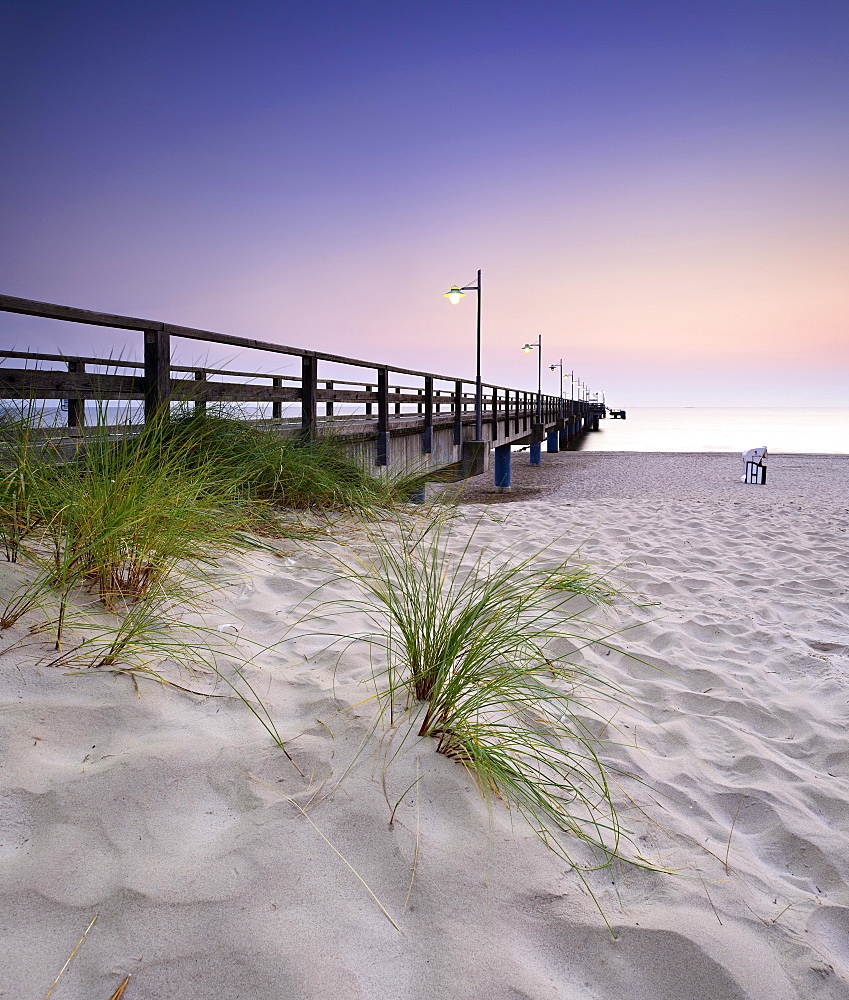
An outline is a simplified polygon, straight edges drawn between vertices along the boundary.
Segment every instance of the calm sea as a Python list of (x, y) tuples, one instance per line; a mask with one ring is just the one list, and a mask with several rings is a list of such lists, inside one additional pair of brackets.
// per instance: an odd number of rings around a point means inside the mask
[(628, 408), (626, 421), (608, 418), (600, 422), (600, 432), (587, 435), (583, 450), (596, 451), (720, 452), (741, 452), (746, 449), (765, 445), (773, 453), (822, 454), (849, 454), (849, 409), (841, 408), (774, 408), (635, 408)]

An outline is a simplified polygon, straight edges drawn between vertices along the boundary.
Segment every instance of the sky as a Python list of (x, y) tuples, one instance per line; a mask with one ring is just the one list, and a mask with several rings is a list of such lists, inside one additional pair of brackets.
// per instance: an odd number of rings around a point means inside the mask
[[(5, 0), (0, 28), (0, 228), (0, 292), (18, 296), (171, 322), (473, 379), (475, 362), (475, 295), (452, 307), (442, 293), (481, 274), (483, 380), (535, 390), (538, 364), (520, 347), (542, 335), (545, 392), (558, 393), (559, 364), (616, 406), (849, 406), (849, 4), (844, 0), (740, 0), (456, 2), (209, 2)], [(2, 346), (61, 353), (139, 355), (137, 337), (0, 313)], [(180, 360), (198, 361), (202, 345), (180, 341)]]

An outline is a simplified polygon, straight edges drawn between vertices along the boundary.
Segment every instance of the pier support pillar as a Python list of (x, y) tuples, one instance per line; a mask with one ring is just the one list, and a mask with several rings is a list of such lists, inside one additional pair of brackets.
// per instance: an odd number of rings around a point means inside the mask
[(530, 451), (530, 465), (541, 465), (541, 442), (546, 438), (545, 425), (542, 423), (533, 422), (531, 431), (529, 453)]
[(559, 432), (555, 430), (547, 433), (546, 450), (549, 453), (557, 453), (559, 450)]
[(508, 490), (511, 486), (511, 445), (505, 444), (496, 447), (494, 450), (495, 455), (494, 476), (494, 484), (497, 489)]
[(560, 450), (568, 450), (569, 444), (569, 430), (568, 425), (559, 432), (559, 446)]
[(463, 441), (461, 453), (460, 472), (460, 478), (469, 478), (483, 473), (486, 469), (489, 446), (489, 441)]

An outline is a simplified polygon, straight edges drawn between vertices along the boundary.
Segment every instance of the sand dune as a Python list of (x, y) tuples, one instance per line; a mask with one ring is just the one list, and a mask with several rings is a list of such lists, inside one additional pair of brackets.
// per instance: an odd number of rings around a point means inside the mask
[[(640, 848), (679, 873), (673, 877), (624, 865), (586, 876), (616, 934), (614, 939), (580, 879), (499, 802), (485, 803), (464, 767), (433, 752), (432, 741), (411, 742), (387, 764), (394, 747), (373, 730), (372, 662), (365, 644), (329, 650), (327, 637), (286, 632), (318, 586), (325, 602), (354, 597), (351, 583), (335, 580), (331, 556), (368, 545), (360, 534), (307, 552), (296, 543), (222, 562), (221, 573), (233, 580), (208, 615), (208, 624), (237, 623), (239, 634), (221, 638), (235, 652), (273, 645), (248, 670), (298, 768), (289, 762), (239, 701), (197, 697), (155, 685), (112, 674), (73, 676), (38, 664), (39, 648), (25, 645), (0, 656), (0, 796), (0, 926), (3, 942), (0, 997), (43, 997), (93, 915), (99, 918), (53, 994), (54, 1000), (105, 1000), (129, 972), (126, 998), (433, 1000), (464, 998), (563, 1000), (832, 1000), (849, 997), (849, 601), (849, 460), (787, 455), (773, 459), (766, 487), (740, 485), (736, 460), (720, 455), (567, 454), (551, 457), (546, 474), (560, 479), (541, 499), (493, 506), (464, 505), (455, 525), (459, 543), (476, 524), (475, 545), (571, 553), (610, 572), (643, 606), (625, 602), (598, 617), (624, 652), (588, 648), (586, 665), (627, 690), (633, 703), (610, 713), (618, 736), (609, 758), (645, 780), (622, 787), (620, 810)], [(337, 613), (311, 624), (313, 631), (366, 630), (365, 615), (353, 615), (343, 627)], [(4, 633), (5, 645), (25, 635), (24, 627)]]

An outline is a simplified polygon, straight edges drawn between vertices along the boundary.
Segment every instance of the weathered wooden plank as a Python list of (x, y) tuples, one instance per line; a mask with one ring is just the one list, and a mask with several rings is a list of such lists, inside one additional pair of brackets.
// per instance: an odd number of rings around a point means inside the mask
[(317, 362), (314, 356), (303, 354), (302, 358), (301, 385), (301, 426), (302, 434), (309, 440), (313, 440), (316, 436), (317, 408)]
[[(67, 425), (70, 427), (83, 427), (85, 424), (85, 413), (84, 400), (77, 395), (73, 395), (68, 397), (68, 410)], [(67, 364), (68, 372), (72, 374), (80, 375), (85, 373), (85, 364), (80, 361), (69, 361)]]
[(145, 423), (151, 421), (161, 409), (167, 405), (171, 397), (170, 374), (170, 335), (161, 329), (145, 330), (144, 337), (144, 381), (145, 385), (144, 406)]
[(171, 380), (172, 399), (194, 399), (199, 389), (206, 401), (225, 402), (245, 402), (268, 403), (297, 402), (301, 401), (301, 390), (294, 387), (281, 387), (221, 382), (208, 380), (203, 382), (202, 391), (194, 380)]
[[(53, 362), (65, 364), (73, 361), (116, 369), (130, 368), (135, 369), (144, 369), (144, 362), (115, 358), (89, 357), (72, 355), (54, 354), (0, 349), (0, 357)], [(230, 377), (241, 377), (255, 379), (277, 379), (295, 382), (301, 381), (297, 376), (287, 375), (278, 375), (266, 372), (251, 372), (204, 367), (207, 375), (222, 375)], [(183, 366), (171, 365), (171, 372), (189, 373), (197, 370), (197, 365)], [(352, 382), (344, 382), (336, 380), (339, 384), (352, 385), (364, 385), (364, 383)]]
[(434, 398), (433, 379), (427, 376), (424, 381), (424, 390), (423, 388), (424, 401), (423, 405), (424, 411), (424, 429), (422, 435), (422, 454), (432, 454), (433, 423), (434, 419)]
[[(204, 391), (202, 386), (196, 386), (196, 390), (194, 398), (194, 409), (196, 413), (204, 413), (206, 410), (208, 397)], [(207, 379), (207, 373), (203, 370), (195, 370), (194, 375), (194, 381), (197, 383), (206, 383)]]
[(377, 421), (376, 466), (388, 466), (390, 441), (389, 426), (389, 398), (388, 369), (380, 367), (377, 371), (378, 380), (377, 393)]
[(163, 329), (163, 323), (134, 317), (99, 312), (51, 303), (5, 295), (0, 295), (0, 310), (20, 314), (35, 315), (41, 317), (99, 326), (142, 331)]
[[(274, 400), (272, 406), (272, 419), (278, 419), (282, 418), (282, 403), (278, 400)], [(273, 377), (273, 387), (278, 388), (282, 386), (282, 380), (278, 377)]]
[(116, 359), (85, 357), (73, 355), (49, 354), (25, 351), (20, 351), (1, 349), (0, 357), (55, 362), (66, 364), (72, 361), (77, 361), (89, 364), (108, 366), (118, 368), (144, 368), (143, 362), (136, 362)]
[(0, 367), (0, 398), (21, 399), (62, 399), (79, 398), (83, 399), (144, 398), (144, 380), (141, 376), (121, 375), (107, 375), (89, 372), (77, 373), (58, 370), (26, 369), (12, 369)]

